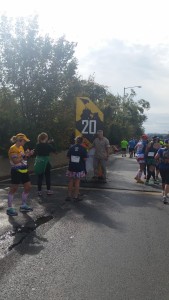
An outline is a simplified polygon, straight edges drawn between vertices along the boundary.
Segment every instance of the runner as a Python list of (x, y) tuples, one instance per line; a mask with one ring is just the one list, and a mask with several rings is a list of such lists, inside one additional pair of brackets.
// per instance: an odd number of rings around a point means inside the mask
[(28, 212), (34, 210), (26, 204), (28, 196), (30, 191), (31, 185), (29, 176), (28, 171), (27, 162), (27, 158), (34, 154), (34, 150), (30, 150), (24, 151), (24, 147), (25, 143), (30, 141), (26, 136), (25, 134), (21, 133), (20, 133), (10, 139), (13, 144), (10, 148), (8, 152), (9, 157), (11, 166), (11, 185), (10, 190), (8, 196), (8, 204), (7, 215), (12, 216), (17, 216), (18, 214), (17, 212), (12, 206), (13, 199), (14, 195), (18, 189), (19, 184), (22, 183), (24, 188), (24, 190), (22, 194), (22, 204), (20, 207), (20, 211), (23, 212)]
[(131, 141), (130, 139), (128, 143), (129, 147), (129, 157), (132, 158), (133, 158), (134, 154), (134, 149), (136, 145), (136, 142), (134, 138), (131, 139)]
[(128, 141), (125, 139), (124, 138), (121, 142), (121, 145), (122, 157), (126, 157), (126, 154), (128, 146)]
[[(161, 176), (159, 177), (160, 174), (159, 165), (160, 162), (159, 159), (156, 159), (156, 163), (155, 174), (156, 181), (159, 182), (161, 181)], [(164, 148), (164, 141), (160, 140), (160, 138), (158, 138), (158, 141), (160, 145), (160, 148)]]
[(146, 148), (145, 154), (146, 158), (147, 171), (147, 175), (145, 184), (149, 185), (149, 181), (152, 175), (154, 182), (154, 184), (158, 184), (158, 180), (157, 182), (155, 175), (156, 163), (155, 156), (157, 152), (160, 147), (160, 145), (158, 141), (158, 137), (156, 136), (155, 136), (151, 139), (153, 140), (149, 142)]
[(166, 204), (168, 203), (167, 198), (168, 197), (167, 195), (169, 192), (169, 139), (164, 140), (165, 146), (164, 148), (160, 148), (155, 156), (155, 159), (159, 159), (159, 167), (160, 173), (162, 180), (162, 187), (163, 203)]
[(148, 140), (148, 136), (145, 134), (143, 134), (140, 140), (135, 147), (136, 151), (136, 158), (139, 165), (139, 169), (136, 175), (135, 179), (137, 182), (138, 183), (144, 183), (144, 182), (141, 178), (144, 173), (145, 169), (145, 152)]

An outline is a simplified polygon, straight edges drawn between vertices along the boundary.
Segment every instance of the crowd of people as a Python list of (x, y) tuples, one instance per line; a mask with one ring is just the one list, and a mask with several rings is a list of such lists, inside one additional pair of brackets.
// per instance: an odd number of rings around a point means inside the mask
[[(7, 215), (12, 216), (17, 216), (18, 212), (13, 207), (13, 198), (18, 189), (20, 183), (23, 185), (23, 191), (21, 199), (22, 200), (20, 208), (20, 212), (29, 212), (34, 209), (27, 204), (28, 197), (31, 187), (31, 185), (27, 162), (29, 157), (35, 156), (34, 171), (37, 176), (37, 190), (38, 196), (42, 196), (42, 183), (45, 176), (47, 191), (47, 195), (51, 195), (54, 193), (51, 189), (51, 166), (49, 158), (50, 154), (51, 153), (56, 151), (53, 139), (49, 139), (47, 133), (43, 132), (38, 135), (35, 149), (31, 150), (24, 150), (25, 143), (30, 141), (26, 134), (20, 133), (12, 137), (11, 140), (12, 145), (9, 150), (8, 154), (11, 166), (11, 186), (8, 195), (8, 202)], [(76, 202), (81, 200), (79, 194), (80, 180), (86, 176), (86, 160), (88, 156), (83, 137), (77, 136), (72, 142), (67, 154), (69, 160), (68, 169), (65, 175), (69, 178), (68, 189), (68, 197), (64, 200), (69, 201), (73, 200)], [(94, 174), (94, 178), (99, 178), (99, 168), (102, 168), (102, 174), (100, 179), (104, 182), (106, 182), (106, 162), (109, 156), (109, 149), (110, 145), (108, 139), (103, 136), (103, 131), (98, 129), (97, 136), (91, 146), (95, 148), (94, 161), (93, 160)]]
[(129, 151), (129, 158), (136, 157), (139, 167), (135, 177), (136, 182), (139, 183), (149, 185), (151, 177), (154, 184), (159, 184), (159, 178), (162, 183), (162, 193), (164, 205), (168, 203), (167, 198), (168, 198), (167, 194), (169, 193), (169, 139), (161, 140), (156, 135), (150, 138), (144, 133), (138, 141), (133, 138), (128, 142), (127, 140), (123, 139), (121, 142), (121, 149), (122, 157), (126, 156), (127, 150)]
[[(144, 134), (141, 138), (139, 142), (135, 145), (136, 151), (136, 155), (137, 161), (139, 165), (139, 169), (137, 173), (135, 178), (138, 183), (142, 183), (149, 184), (150, 178), (152, 177), (154, 184), (159, 184), (159, 175), (160, 175), (162, 183), (162, 188), (163, 200), (164, 204), (168, 203), (167, 199), (167, 195), (169, 191), (169, 139), (165, 139), (164, 141), (160, 141), (160, 139), (156, 136), (155, 136), (151, 138), (153, 139), (149, 140), (148, 136)], [(142, 180), (142, 175), (147, 180)]]
[(30, 141), (28, 137), (24, 134), (20, 133), (10, 139), (12, 144), (8, 152), (11, 168), (11, 186), (8, 195), (8, 202), (7, 215), (12, 216), (16, 216), (18, 215), (17, 211), (13, 207), (13, 200), (14, 196), (18, 189), (19, 184), (23, 184), (23, 191), (21, 199), (22, 199), (20, 210), (22, 212), (29, 212), (33, 210), (33, 207), (28, 206), (27, 201), (28, 197), (31, 187), (31, 183), (29, 174), (28, 169), (28, 158), (34, 155), (36, 156), (35, 161), (34, 169), (37, 176), (38, 195), (41, 196), (42, 194), (41, 190), (42, 186), (43, 177), (45, 176), (47, 189), (47, 195), (50, 195), (54, 193), (50, 189), (51, 183), (50, 174), (51, 166), (49, 160), (49, 156), (51, 152), (55, 152), (55, 148), (53, 145), (53, 140), (49, 139), (47, 134), (43, 132), (43, 133), (39, 134), (37, 140), (36, 148), (32, 150), (27, 149), (26, 152), (24, 149), (25, 143)]
[[(18, 215), (17, 211), (13, 208), (13, 199), (15, 194), (18, 189), (19, 184), (23, 184), (23, 190), (21, 198), (22, 202), (21, 201), (20, 212), (29, 212), (34, 209), (27, 204), (28, 197), (31, 187), (31, 185), (27, 161), (30, 156), (35, 156), (34, 170), (37, 177), (37, 190), (38, 196), (42, 196), (42, 183), (45, 176), (47, 191), (47, 195), (51, 195), (54, 193), (51, 189), (51, 166), (49, 158), (50, 154), (51, 153), (56, 151), (53, 139), (49, 139), (47, 133), (43, 132), (38, 135), (35, 149), (31, 150), (24, 150), (25, 143), (30, 141), (26, 134), (20, 133), (11, 138), (12, 145), (9, 150), (8, 153), (11, 166), (11, 186), (8, 195), (8, 202), (7, 215), (12, 216), (16, 216)], [(121, 142), (121, 149), (122, 157), (126, 157), (128, 149), (130, 158), (136, 157), (139, 167), (135, 179), (137, 183), (142, 183), (149, 184), (150, 179), (152, 176), (154, 184), (159, 184), (159, 175), (162, 182), (163, 203), (166, 204), (168, 203), (167, 199), (169, 191), (169, 139), (164, 140), (162, 143), (156, 135), (150, 140), (146, 134), (143, 134), (138, 142), (132, 137), (128, 142), (125, 138)], [(86, 147), (83, 137), (79, 136), (74, 139), (67, 153), (67, 156), (69, 160), (68, 169), (65, 175), (69, 178), (68, 187), (68, 195), (65, 200), (70, 202), (72, 199), (76, 202), (81, 200), (79, 191), (80, 185), (80, 180), (85, 177), (87, 172), (86, 167), (86, 161), (88, 157), (88, 150), (91, 148), (95, 148), (93, 160), (94, 180), (101, 180), (104, 184), (107, 178), (106, 169), (109, 154), (110, 144), (108, 139), (103, 134), (103, 130), (98, 130), (97, 135), (90, 147)]]

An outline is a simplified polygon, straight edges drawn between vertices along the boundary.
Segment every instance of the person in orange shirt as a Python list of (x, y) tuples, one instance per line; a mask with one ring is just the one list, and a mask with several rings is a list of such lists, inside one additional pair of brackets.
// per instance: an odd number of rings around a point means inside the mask
[(12, 206), (13, 199), (14, 195), (18, 189), (19, 184), (22, 183), (24, 188), (24, 190), (22, 194), (22, 204), (20, 207), (20, 211), (23, 212), (28, 212), (34, 210), (26, 204), (29, 193), (31, 186), (28, 170), (27, 162), (27, 158), (34, 154), (34, 150), (30, 150), (24, 151), (24, 147), (25, 143), (30, 141), (26, 136), (25, 134), (21, 133), (20, 133), (10, 139), (13, 144), (10, 148), (8, 152), (8, 154), (11, 166), (11, 185), (10, 190), (8, 196), (8, 202), (7, 215), (12, 216), (17, 216), (18, 214), (17, 212)]

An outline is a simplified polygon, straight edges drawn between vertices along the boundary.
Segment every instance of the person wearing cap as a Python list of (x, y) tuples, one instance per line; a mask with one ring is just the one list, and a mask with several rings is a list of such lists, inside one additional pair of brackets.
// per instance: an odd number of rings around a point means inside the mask
[(169, 139), (165, 139), (164, 142), (165, 147), (162, 147), (160, 148), (155, 156), (155, 159), (159, 160), (159, 167), (160, 173), (162, 180), (162, 187), (163, 203), (166, 204), (168, 203), (167, 198), (168, 197), (167, 195), (169, 192)]
[(69, 177), (68, 190), (68, 197), (64, 200), (69, 201), (71, 201), (73, 197), (76, 203), (77, 202), (81, 200), (79, 196), (80, 180), (80, 179), (85, 177), (86, 175), (85, 161), (87, 157), (87, 152), (86, 148), (82, 145), (83, 141), (83, 137), (79, 136), (78, 135), (75, 139), (75, 145), (71, 146), (68, 151), (67, 154), (68, 159), (69, 157), (69, 164), (68, 169), (65, 176)]
[(137, 143), (135, 147), (136, 153), (136, 158), (139, 165), (139, 169), (135, 177), (135, 179), (137, 182), (138, 183), (144, 183), (144, 182), (141, 178), (144, 173), (145, 169), (145, 152), (148, 141), (148, 136), (145, 134), (144, 133), (141, 137), (141, 138), (138, 143)]
[[(109, 153), (110, 145), (109, 140), (105, 137), (103, 135), (103, 130), (98, 130), (97, 132), (97, 136), (94, 140), (92, 145), (95, 149), (94, 157), (93, 161), (94, 173), (94, 179), (101, 179), (103, 183), (106, 183), (106, 174), (107, 172), (106, 167), (107, 161), (109, 157)], [(101, 167), (102, 175), (103, 176), (99, 176), (99, 166)]]
[(10, 190), (8, 194), (8, 202), (7, 215), (12, 216), (17, 216), (18, 214), (17, 212), (12, 206), (14, 195), (18, 189), (19, 184), (22, 183), (24, 187), (24, 190), (22, 194), (22, 203), (20, 207), (20, 211), (23, 212), (28, 212), (34, 210), (26, 204), (27, 200), (31, 186), (29, 175), (28, 173), (27, 158), (33, 155), (34, 151), (30, 150), (24, 151), (24, 147), (25, 143), (30, 141), (25, 134), (21, 133), (16, 134), (18, 135), (12, 137), (10, 141), (14, 144), (9, 148), (8, 154), (11, 166), (11, 185)]
[(160, 145), (158, 141), (158, 137), (157, 136), (153, 136), (152, 139), (147, 145), (145, 153), (146, 161), (147, 170), (147, 174), (145, 184), (149, 184), (149, 181), (152, 175), (154, 182), (154, 184), (158, 184), (158, 181), (156, 179), (156, 175), (155, 173), (157, 162), (155, 159), (155, 156), (157, 152), (160, 147)]

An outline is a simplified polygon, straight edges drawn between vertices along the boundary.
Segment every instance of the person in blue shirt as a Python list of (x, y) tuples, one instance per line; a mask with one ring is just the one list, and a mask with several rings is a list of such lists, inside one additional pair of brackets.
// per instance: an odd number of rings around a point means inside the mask
[(168, 203), (167, 198), (168, 197), (167, 195), (169, 192), (169, 139), (167, 139), (164, 141), (165, 147), (160, 148), (155, 156), (155, 159), (159, 160), (159, 169), (162, 181), (162, 185), (163, 199), (163, 203), (166, 204)]
[(132, 158), (134, 154), (134, 149), (136, 145), (136, 142), (134, 138), (130, 139), (132, 140), (129, 140), (128, 144), (129, 148), (129, 157)]
[[(65, 201), (71, 201), (72, 197), (74, 196), (74, 201), (80, 201), (79, 194), (80, 183), (80, 179), (85, 177), (86, 175), (85, 161), (87, 157), (87, 151), (84, 146), (82, 146), (83, 139), (84, 138), (79, 136), (75, 138), (75, 144), (69, 148), (67, 155), (69, 159), (69, 163), (68, 170), (66, 174), (69, 178), (68, 189), (68, 196)], [(74, 191), (74, 195), (73, 194), (73, 189)]]
[(140, 141), (139, 141), (135, 147), (136, 153), (136, 158), (139, 165), (139, 168), (137, 173), (135, 177), (135, 179), (137, 182), (138, 183), (142, 183), (143, 185), (144, 181), (141, 179), (142, 175), (143, 174), (144, 174), (146, 162), (145, 159), (145, 152), (148, 141), (148, 136), (145, 134), (144, 133), (141, 137)]

